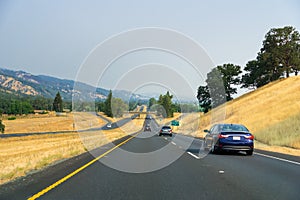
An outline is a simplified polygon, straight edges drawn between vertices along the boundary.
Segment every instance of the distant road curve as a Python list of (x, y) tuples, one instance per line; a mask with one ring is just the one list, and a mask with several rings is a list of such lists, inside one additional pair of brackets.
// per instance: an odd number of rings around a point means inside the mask
[[(40, 132), (22, 133), (1, 134), (0, 133), (0, 138), (17, 137), (21, 137), (35, 135), (54, 134), (60, 134), (73, 133), (89, 131), (106, 130), (114, 129), (125, 125), (125, 124), (129, 122), (133, 119), (134, 119), (139, 115), (135, 115), (130, 118), (125, 118), (113, 123), (112, 124), (111, 128), (107, 128), (107, 124), (103, 126), (99, 127), (86, 129), (74, 131), (58, 131)], [(99, 117), (102, 119), (103, 119), (109, 123), (111, 123), (111, 121), (100, 115), (96, 115)]]

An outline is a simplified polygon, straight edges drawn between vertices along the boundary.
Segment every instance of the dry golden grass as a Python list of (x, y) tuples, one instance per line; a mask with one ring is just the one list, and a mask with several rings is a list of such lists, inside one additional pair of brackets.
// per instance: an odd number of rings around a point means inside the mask
[(140, 130), (143, 126), (145, 119), (141, 118), (137, 118), (133, 120), (122, 127), (122, 129), (126, 131), (127, 132), (135, 131), (136, 132)]
[[(133, 115), (131, 114), (125, 113), (122, 117), (118, 118), (114, 117), (110, 117), (106, 116), (103, 112), (99, 112), (96, 114), (98, 114), (105, 118), (113, 123), (123, 119), (125, 118), (129, 118)], [(133, 111), (138, 112), (140, 111), (141, 106), (137, 106)], [(143, 107), (142, 113), (143, 112), (147, 112), (147, 107), (146, 105), (142, 105)], [(146, 116), (147, 115), (143, 114), (139, 117), (141, 118), (145, 118)]]
[[(0, 184), (2, 184), (18, 177), (23, 176), (32, 171), (40, 169), (54, 162), (81, 154), (87, 150), (91, 150), (105, 144), (117, 139), (141, 130), (143, 124), (141, 119), (135, 119), (120, 128), (109, 130), (80, 132), (80, 133), (75, 132), (73, 133), (57, 134), (35, 135), (23, 137), (3, 138), (0, 139), (0, 166), (1, 170), (0, 175)], [(74, 118), (81, 119), (86, 122), (79, 125), (83, 128), (90, 125), (90, 115), (83, 112), (80, 118), (79, 113), (76, 113), (79, 115)]]
[[(43, 132), (50, 132), (69, 131), (77, 130), (85, 129), (93, 127), (99, 127), (104, 125), (105, 123), (103, 120), (97, 117), (90, 113), (83, 113), (85, 112), (80, 113), (74, 112), (76, 113), (69, 113), (64, 116), (57, 116), (53, 115), (36, 117), (38, 116), (31, 116), (18, 118), (18, 116), (16, 120), (3, 120), (3, 124), (5, 124), (5, 133), (9, 134), (10, 133), (20, 133)], [(75, 124), (75, 127), (72, 125)]]
[(85, 151), (80, 139), (76, 133), (67, 133), (69, 134), (38, 135), (22, 137), (6, 138), (0, 139), (0, 165), (1, 169), (0, 174), (0, 184), (24, 175), (30, 171), (40, 169), (53, 162), (79, 154)]
[(286, 154), (297, 156), (300, 156), (300, 149), (297, 149), (285, 147), (273, 145), (269, 145), (262, 143), (258, 141), (255, 141), (255, 148), (258, 149), (274, 152), (276, 152)]
[(269, 145), (282, 146), (291, 147), (295, 148), (300, 149), (300, 113), (294, 116), (291, 116), (276, 124), (270, 126), (257, 132), (256, 133), (256, 139), (257, 139), (262, 142)]
[(118, 121), (127, 117), (130, 117), (130, 115), (125, 115), (119, 118), (114, 117), (110, 117), (106, 116), (103, 112), (98, 112), (97, 114), (101, 115), (101, 116), (110, 121), (113, 123)]
[(143, 109), (142, 112), (147, 112), (147, 106), (145, 105), (143, 105)]
[(201, 116), (203, 114), (199, 113), (185, 113), (180, 121), (180, 125), (178, 128), (178, 132), (190, 135), (197, 137), (199, 137), (199, 127)]
[(179, 113), (174, 113), (174, 116), (171, 118), (161, 118), (154, 115), (152, 115), (153, 119), (154, 117), (155, 119), (158, 123), (160, 126), (170, 122), (170, 121), (180, 118), (180, 116), (183, 114)]
[(108, 143), (115, 140), (123, 137), (137, 132), (141, 130), (143, 125), (142, 121), (145, 121), (142, 119), (134, 119), (128, 123), (123, 126), (119, 128), (114, 129), (97, 131), (89, 132), (84, 132), (80, 133), (80, 137), (86, 149), (89, 150), (95, 149), (95, 148)]
[[(113, 123), (123, 119), (126, 118), (128, 118), (132, 116), (132, 114), (125, 114), (121, 117), (118, 118), (114, 117), (110, 117), (106, 116), (103, 112), (98, 112), (97, 114), (101, 115), (101, 116), (110, 121)], [(138, 111), (140, 110), (140, 106), (139, 106), (133, 111)], [(145, 111), (145, 106), (144, 109)]]

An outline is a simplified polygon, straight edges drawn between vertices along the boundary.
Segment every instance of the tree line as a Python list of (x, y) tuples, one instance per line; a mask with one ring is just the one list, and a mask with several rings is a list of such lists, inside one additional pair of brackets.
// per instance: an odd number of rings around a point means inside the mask
[(237, 65), (230, 63), (221, 65), (214, 68), (207, 74), (206, 85), (199, 86), (197, 93), (197, 98), (202, 111), (207, 112), (213, 107), (220, 105), (225, 102), (233, 99), (233, 95), (237, 93), (237, 87), (252, 89), (256, 89), (281, 78), (288, 77), (292, 74), (296, 76), (298, 75), (300, 68), (300, 36), (298, 31), (293, 27), (288, 26), (281, 28), (272, 28), (265, 36), (262, 47), (258, 53), (256, 59), (248, 61), (244, 69), (244, 73), (239, 65)]
[(29, 114), (34, 112), (34, 110), (38, 110), (53, 111), (62, 112), (64, 108), (70, 109), (71, 111), (72, 107), (72, 102), (70, 101), (65, 101), (64, 103), (58, 91), (55, 98), (53, 99), (49, 98), (45, 98), (41, 96), (35, 96), (37, 97), (29, 96), (20, 96), (13, 94), (1, 93), (0, 100), (0, 114), (16, 115)]

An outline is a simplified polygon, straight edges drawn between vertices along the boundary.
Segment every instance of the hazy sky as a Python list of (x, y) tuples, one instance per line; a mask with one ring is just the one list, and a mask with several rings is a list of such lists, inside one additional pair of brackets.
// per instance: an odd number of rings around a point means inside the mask
[[(17, 70), (23, 70), (35, 74), (50, 75), (67, 79), (75, 79), (80, 67), (91, 51), (100, 43), (114, 35), (129, 30), (144, 27), (160, 27), (175, 30), (195, 40), (207, 53), (215, 65), (231, 62), (243, 66), (251, 59), (255, 58), (257, 53), (261, 47), (264, 36), (271, 28), (282, 27), (288, 25), (294, 26), (299, 32), (300, 28), (300, 1), (275, 0), (271, 1), (254, 0), (244, 1), (239, 0), (233, 1), (178, 1), (174, 0), (164, 1), (159, 0), (143, 1), (139, 0), (135, 1), (111, 1), (41, 0), (0, 0), (0, 67)], [(108, 82), (102, 86), (111, 87)], [(92, 84), (87, 77), (86, 82)], [(191, 88), (196, 88), (197, 83)]]

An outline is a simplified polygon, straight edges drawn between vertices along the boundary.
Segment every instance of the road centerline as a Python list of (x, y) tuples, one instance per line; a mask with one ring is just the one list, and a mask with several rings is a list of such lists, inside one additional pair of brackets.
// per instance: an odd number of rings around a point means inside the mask
[(81, 167), (65, 176), (51, 185), (37, 193), (27, 199), (30, 200), (34, 200), (40, 197), (48, 192), (61, 184), (74, 176), (88, 167), (105, 156), (110, 153), (114, 150), (123, 145), (132, 139), (136, 136), (142, 132), (138, 132), (129, 138), (115, 146), (99, 156), (89, 162)]

